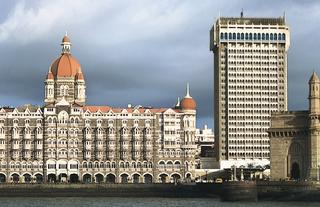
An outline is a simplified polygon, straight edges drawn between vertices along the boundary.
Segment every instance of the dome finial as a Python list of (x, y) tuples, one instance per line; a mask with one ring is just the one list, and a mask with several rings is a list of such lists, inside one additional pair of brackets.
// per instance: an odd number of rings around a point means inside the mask
[(184, 97), (188, 98), (191, 98), (190, 94), (189, 83), (190, 82), (187, 82), (186, 91), (186, 96)]

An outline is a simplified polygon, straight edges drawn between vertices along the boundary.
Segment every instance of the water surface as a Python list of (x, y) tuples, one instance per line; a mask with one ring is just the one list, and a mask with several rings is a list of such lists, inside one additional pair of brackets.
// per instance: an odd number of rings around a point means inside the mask
[(0, 198), (0, 206), (9, 207), (141, 207), (209, 207), (302, 207), (319, 207), (320, 203), (287, 202), (222, 202), (217, 199), (189, 198), (131, 198), (109, 197), (97, 197), (99, 198), (92, 197), (86, 198), (72, 197), (42, 198), (24, 198), (20, 197), (16, 198), (11, 198)]

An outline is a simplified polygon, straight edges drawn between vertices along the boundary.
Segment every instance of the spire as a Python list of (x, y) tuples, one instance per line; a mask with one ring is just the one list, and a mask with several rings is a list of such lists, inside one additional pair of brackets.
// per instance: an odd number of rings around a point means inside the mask
[(67, 34), (67, 32), (66, 32), (64, 37), (63, 37), (61, 45), (62, 47), (62, 51), (63, 55), (65, 53), (70, 53), (71, 51), (71, 44), (70, 39)]
[(180, 97), (177, 98), (177, 102), (175, 106), (177, 108), (181, 107), (180, 106)]
[(319, 79), (315, 71), (314, 71), (309, 81), (309, 83), (314, 82), (319, 82)]
[(189, 83), (190, 82), (187, 82), (186, 93), (185, 99), (186, 98), (191, 98), (190, 94)]
[(240, 17), (243, 18), (243, 7), (240, 14)]

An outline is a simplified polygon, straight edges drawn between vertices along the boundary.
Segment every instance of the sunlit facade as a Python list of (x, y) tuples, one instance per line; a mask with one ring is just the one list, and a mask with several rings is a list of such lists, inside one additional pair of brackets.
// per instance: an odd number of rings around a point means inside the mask
[(139, 183), (188, 182), (194, 179), (196, 145), (195, 146), (196, 103), (190, 95), (188, 86), (185, 97), (172, 108), (132, 107), (120, 108), (108, 106), (92, 106), (86, 105), (86, 83), (80, 63), (71, 55), (71, 43), (69, 37), (65, 36), (61, 42), (62, 50), (61, 55), (50, 66), (45, 82), (45, 98), (43, 106), (26, 105), (19, 107), (0, 107), (0, 181), (20, 183), (31, 182), (58, 182), (115, 183)]

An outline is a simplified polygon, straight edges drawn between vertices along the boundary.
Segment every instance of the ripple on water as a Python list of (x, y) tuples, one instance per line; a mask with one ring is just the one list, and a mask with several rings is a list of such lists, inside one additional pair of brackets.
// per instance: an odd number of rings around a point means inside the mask
[(44, 198), (24, 198), (21, 197), (17, 198), (0, 198), (0, 206), (13, 207), (268, 207), (272, 206), (281, 207), (292, 207), (304, 205), (302, 206), (307, 207), (319, 207), (320, 203), (285, 202), (236, 202), (230, 203), (226, 202), (222, 202), (216, 199), (190, 198), (131, 198), (109, 197), (92, 197), (88, 198), (70, 197)]

